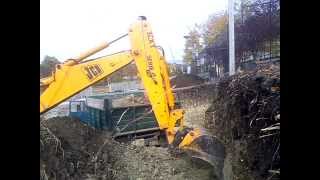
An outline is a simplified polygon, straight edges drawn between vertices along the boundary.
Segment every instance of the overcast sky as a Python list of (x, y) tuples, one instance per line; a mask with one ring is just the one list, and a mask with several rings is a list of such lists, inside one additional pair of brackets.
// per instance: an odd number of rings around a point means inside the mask
[[(142, 15), (146, 16), (152, 27), (156, 44), (162, 46), (166, 53), (166, 57), (169, 62), (181, 62), (183, 53), (184, 43), (184, 36), (195, 23), (201, 23), (205, 22), (210, 14), (227, 9), (227, 0), (40, 0), (40, 62), (45, 55), (56, 56), (60, 61), (76, 56), (80, 53), (102, 42), (112, 40), (121, 35), (127, 33), (130, 24), (136, 20), (138, 16)], [(92, 57), (95, 57), (123, 50), (129, 49), (129, 39), (125, 38), (103, 51)]]

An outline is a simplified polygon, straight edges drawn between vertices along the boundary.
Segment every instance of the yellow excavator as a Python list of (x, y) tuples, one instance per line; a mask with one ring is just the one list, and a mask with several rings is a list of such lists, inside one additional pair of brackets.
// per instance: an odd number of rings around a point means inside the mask
[[(40, 114), (44, 113), (76, 94), (103, 79), (134, 61), (138, 71), (138, 75), (142, 82), (158, 124), (160, 130), (165, 132), (166, 137), (169, 147), (180, 149), (190, 152), (192, 156), (206, 161), (215, 167), (217, 173), (222, 179), (222, 171), (224, 159), (224, 147), (221, 142), (201, 129), (191, 128), (184, 126), (184, 110), (176, 108), (174, 96), (170, 85), (168, 69), (165, 58), (163, 49), (155, 44), (154, 37), (150, 25), (144, 16), (140, 16), (138, 20), (130, 26), (128, 33), (108, 43), (104, 43), (82, 54), (76, 58), (69, 59), (62, 63), (57, 65), (51, 76), (39, 80), (41, 92), (40, 97)], [(89, 60), (84, 60), (88, 57), (108, 47), (109, 45), (129, 35), (131, 46), (130, 50)]]

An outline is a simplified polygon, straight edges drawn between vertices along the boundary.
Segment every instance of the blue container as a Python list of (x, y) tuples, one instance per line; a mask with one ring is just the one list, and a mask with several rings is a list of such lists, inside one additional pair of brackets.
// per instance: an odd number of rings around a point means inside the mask
[[(83, 122), (97, 129), (110, 131), (121, 130), (120, 134), (121, 133), (129, 134), (132, 133), (150, 130), (154, 130), (159, 128), (157, 121), (153, 112), (149, 113), (152, 108), (150, 104), (134, 106), (116, 107), (112, 107), (112, 100), (126, 96), (134, 93), (130, 93), (108, 93), (107, 95), (99, 96), (93, 96), (89, 97), (85, 100), (77, 101), (70, 101), (70, 116), (77, 118)], [(143, 92), (135, 92), (134, 95), (137, 96), (144, 96)], [(176, 105), (180, 105), (177, 102)]]

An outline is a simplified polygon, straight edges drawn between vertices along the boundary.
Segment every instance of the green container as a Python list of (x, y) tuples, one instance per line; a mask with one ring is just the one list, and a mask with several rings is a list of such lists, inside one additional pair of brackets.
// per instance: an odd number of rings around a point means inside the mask
[[(135, 97), (144, 96), (143, 92), (132, 92), (130, 93), (109, 93), (105, 95), (95, 96), (91, 96), (87, 98), (87, 109), (89, 114), (90, 120), (88, 124), (98, 129), (102, 129), (119, 133), (120, 134), (128, 134), (145, 131), (152, 130), (159, 128), (157, 121), (153, 112), (151, 111), (152, 107), (150, 104), (133, 106), (129, 106), (113, 107), (112, 102), (117, 99), (126, 96), (134, 94)], [(175, 104), (179, 107), (180, 102)]]
[(110, 119), (110, 121), (114, 123), (114, 128), (118, 128), (121, 132), (136, 131), (153, 128), (157, 128), (158, 126), (155, 116), (153, 112), (149, 113), (151, 109), (151, 105), (145, 105), (141, 106), (127, 107), (120, 108), (116, 108), (112, 109)]

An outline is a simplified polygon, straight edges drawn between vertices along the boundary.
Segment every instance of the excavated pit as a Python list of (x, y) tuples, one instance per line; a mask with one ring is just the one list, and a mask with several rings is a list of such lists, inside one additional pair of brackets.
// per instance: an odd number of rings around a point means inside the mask
[[(280, 145), (280, 101), (280, 76), (278, 67), (270, 67), (225, 78), (216, 84), (199, 85), (190, 89), (183, 89), (175, 92), (176, 97), (186, 111), (185, 118), (185, 124), (190, 127), (204, 127), (224, 143), (226, 150), (226, 156), (224, 166), (224, 180), (233, 179), (246, 180), (255, 179), (259, 180), (266, 179), (279, 179)], [(132, 179), (142, 180), (153, 179), (185, 179), (196, 180), (217, 179), (212, 167), (205, 163), (192, 159), (184, 154), (172, 155), (166, 147), (145, 146), (138, 140), (131, 142), (121, 143), (112, 139), (109, 133), (96, 130), (76, 120), (65, 117), (53, 117), (65, 115), (67, 105), (61, 105), (62, 110), (54, 109), (46, 114), (41, 122), (40, 141), (40, 169), (41, 179), (85, 179), (89, 180), (102, 179), (117, 179), (121, 180)], [(181, 88), (186, 86), (183, 81)]]
[(192, 159), (184, 154), (174, 155), (170, 154), (167, 147), (144, 146), (141, 140), (125, 143), (116, 142), (107, 132), (98, 131), (84, 124), (77, 120), (66, 117), (55, 117), (53, 118), (45, 119), (41, 121), (40, 142), (40, 169), (41, 179), (84, 179), (88, 180), (101, 179), (114, 179), (118, 180), (135, 179), (143, 180), (156, 179), (174, 179), (179, 180), (187, 179), (191, 180), (202, 179), (204, 180), (215, 179), (215, 175), (211, 166), (203, 162)]

